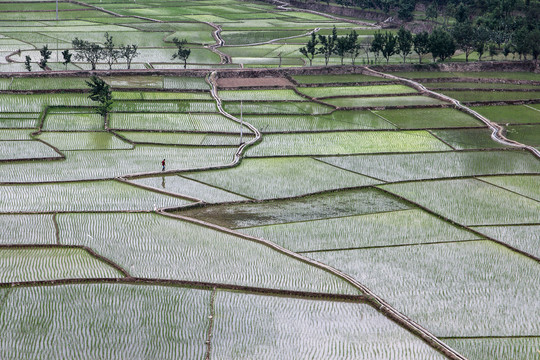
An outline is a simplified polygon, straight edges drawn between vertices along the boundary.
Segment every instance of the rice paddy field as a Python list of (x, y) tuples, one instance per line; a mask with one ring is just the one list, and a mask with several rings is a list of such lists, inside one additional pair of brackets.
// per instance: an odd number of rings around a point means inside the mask
[[(371, 37), (380, 25), (288, 7), (287, 11), (270, 2), (227, 0), (128, 2), (109, 0), (59, 3), (59, 20), (54, 2), (18, 2), (0, 1), (0, 359), (289, 359), (341, 359), (414, 360), (418, 359), (533, 360), (540, 350), (540, 250), (540, 159), (531, 149), (540, 147), (539, 75), (531, 72), (469, 72), (397, 71), (389, 74), (411, 79), (454, 98), (502, 128), (499, 134), (523, 146), (504, 145), (481, 119), (409, 82), (374, 75), (361, 58), (344, 72), (325, 67), (320, 55), (310, 67), (299, 51), (312, 33), (345, 35), (354, 29), (363, 39)], [(106, 31), (118, 45), (137, 43), (140, 52), (126, 72), (127, 63), (98, 61), (97, 72), (112, 89), (113, 105), (104, 117), (88, 97), (89, 64), (79, 59), (65, 66), (60, 52), (71, 48), (74, 37), (103, 44)], [(175, 37), (187, 39), (191, 54), (186, 65), (172, 58)], [(47, 71), (38, 68), (39, 51), (46, 44), (52, 52)], [(31, 73), (24, 69), (25, 56), (31, 56)], [(334, 55), (328, 65), (339, 65), (340, 59)]]

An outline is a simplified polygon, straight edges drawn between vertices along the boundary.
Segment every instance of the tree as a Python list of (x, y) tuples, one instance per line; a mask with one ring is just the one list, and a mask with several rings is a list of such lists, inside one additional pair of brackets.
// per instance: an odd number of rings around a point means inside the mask
[(529, 51), (533, 58), (536, 63), (540, 54), (540, 29), (537, 28), (531, 32), (529, 38)]
[(335, 25), (333, 28), (332, 35), (325, 36), (323, 35), (318, 35), (319, 43), (320, 41), (321, 46), (322, 47), (318, 48), (318, 53), (323, 55), (325, 59), (325, 64), (327, 67), (329, 60), (330, 56), (335, 52), (337, 37), (337, 31), (335, 27)]
[(437, 19), (438, 15), (437, 7), (435, 3), (430, 3), (432, 4), (428, 5), (425, 11), (425, 16), (428, 21), (430, 19), (433, 20)]
[(30, 72), (32, 71), (31, 64), (31, 57), (27, 55), (25, 57), (25, 69)]
[(100, 45), (76, 38), (72, 41), (73, 49), (78, 52), (74, 55), (76, 59), (86, 61), (90, 63), (92, 70), (95, 70), (97, 62), (102, 58), (102, 48)]
[(481, 58), (485, 50), (485, 46), (488, 41), (489, 41), (490, 37), (490, 33), (488, 29), (484, 27), (478, 27), (474, 32), (475, 46), (474, 44), (475, 50), (479, 56), (479, 61), (481, 61)]
[(438, 58), (443, 61), (454, 54), (456, 50), (456, 46), (453, 38), (448, 32), (441, 28), (435, 28), (429, 37), (430, 48), (434, 61)]
[(109, 32), (105, 32), (105, 41), (104, 46), (102, 51), (103, 57), (106, 61), (109, 66), (109, 69), (112, 69), (112, 65), (117, 61), (120, 55), (120, 52), (116, 49), (114, 48), (114, 44), (112, 36), (107, 33)]
[(355, 61), (358, 56), (359, 55), (362, 48), (362, 45), (357, 42), (358, 40), (358, 35), (354, 29), (352, 32), (347, 35), (348, 48), (347, 53), (350, 54), (351, 60), (351, 62), (353, 66), (355, 65)]
[(86, 83), (90, 88), (90, 93), (89, 98), (94, 101), (99, 102), (99, 104), (96, 108), (96, 112), (105, 118), (108, 113), (113, 105), (112, 94), (110, 87), (105, 81), (95, 75), (90, 78), (90, 81), (86, 81)]
[(398, 52), (397, 43), (397, 36), (389, 32), (385, 32), (384, 38), (384, 42), (382, 47), (381, 52), (383, 56), (386, 60), (387, 64), (389, 63), (389, 59), (390, 57)]
[(311, 39), (307, 42), (306, 46), (299, 49), (299, 50), (303, 56), (304, 55), (309, 61), (309, 66), (312, 66), (312, 61), (317, 53), (317, 49), (316, 47), (318, 44), (318, 40), (317, 40), (315, 32), (311, 32)]
[(469, 20), (469, 9), (461, 2), (460, 2), (455, 11), (455, 18), (458, 24), (459, 23), (463, 23)]
[(375, 59), (375, 63), (377, 63), (379, 54), (382, 50), (385, 42), (385, 38), (383, 34), (379, 32), (378, 32), (374, 34), (374, 37), (371, 43), (370, 51), (374, 53)]
[(472, 25), (471, 21), (465, 21), (467, 22), (457, 23), (452, 30), (452, 34), (455, 40), (457, 47), (465, 52), (466, 58), (466, 62), (468, 62), (468, 58), (470, 54), (474, 49), (476, 40), (475, 37), (475, 32)]
[(343, 65), (343, 60), (349, 49), (349, 41), (347, 37), (342, 36), (342, 37), (337, 38), (337, 40), (335, 44), (335, 54), (339, 56), (341, 61), (341, 65)]
[(398, 12), (397, 12), (399, 20), (409, 21), (413, 20), (413, 14), (415, 7), (416, 3), (415, 0), (399, 0), (398, 5)]
[(172, 39), (173, 43), (177, 46), (177, 51), (173, 54), (172, 58), (173, 60), (177, 58), (183, 61), (184, 63), (184, 69), (188, 68), (187, 67), (187, 60), (191, 54), (191, 50), (184, 46), (187, 44), (187, 40), (185, 39), (180, 40), (176, 37)]
[(46, 70), (47, 68), (47, 63), (52, 53), (49, 49), (48, 51), (48, 45), (44, 45), (42, 49), (40, 49), (40, 53), (41, 57), (40, 61), (38, 64), (41, 69)]
[(489, 55), (490, 55), (492, 62), (494, 57), (494, 56), (498, 54), (498, 52), (497, 47), (495, 43), (491, 42), (488, 46)]
[(429, 34), (425, 31), (414, 36), (413, 41), (414, 47), (414, 51), (418, 54), (419, 58), (419, 63), (422, 63), (422, 56), (429, 53), (430, 49)]
[(122, 45), (119, 50), (121, 58), (125, 58), (127, 63), (127, 69), (130, 69), (131, 63), (134, 58), (140, 54), (138, 51), (138, 46), (134, 44), (130, 45)]
[(409, 55), (411, 52), (412, 47), (413, 43), (413, 38), (412, 33), (408, 30), (404, 29), (403, 25), (399, 30), (397, 36), (397, 47), (398, 51), (401, 55), (403, 58), (403, 63), (405, 63), (407, 55)]
[(369, 53), (371, 49), (372, 44), (368, 37), (361, 39), (359, 46), (362, 50), (363, 49), (366, 55), (367, 62), (369, 65)]
[(63, 59), (64, 59), (63, 63), (65, 66), (67, 71), (67, 66), (70, 62), (71, 63), (72, 54), (69, 51), (69, 49), (65, 49), (62, 53)]

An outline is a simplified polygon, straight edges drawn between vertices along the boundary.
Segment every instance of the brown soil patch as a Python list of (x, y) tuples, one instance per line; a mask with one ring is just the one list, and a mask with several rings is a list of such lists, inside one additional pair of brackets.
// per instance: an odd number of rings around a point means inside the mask
[(270, 77), (248, 78), (232, 77), (230, 78), (219, 78), (217, 81), (218, 86), (224, 88), (242, 88), (265, 87), (294, 87), (294, 84), (287, 79), (283, 77)]

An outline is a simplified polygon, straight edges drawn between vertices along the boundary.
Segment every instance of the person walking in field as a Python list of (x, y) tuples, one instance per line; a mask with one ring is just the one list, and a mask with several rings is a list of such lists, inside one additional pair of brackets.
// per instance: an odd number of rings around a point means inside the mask
[(161, 163), (162, 165), (162, 171), (165, 171), (165, 167), (166, 165), (165, 159), (163, 159)]

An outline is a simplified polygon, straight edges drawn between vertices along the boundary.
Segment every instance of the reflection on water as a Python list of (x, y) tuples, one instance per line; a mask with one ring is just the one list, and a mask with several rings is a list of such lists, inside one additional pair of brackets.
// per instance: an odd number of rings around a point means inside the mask
[(166, 177), (162, 176), (162, 180), (161, 185), (164, 190), (165, 188), (165, 178)]

